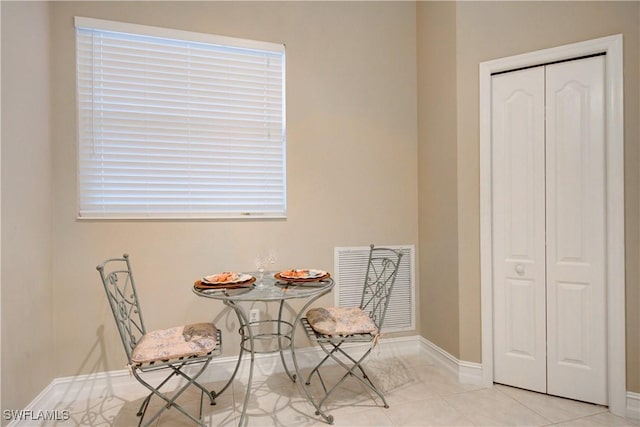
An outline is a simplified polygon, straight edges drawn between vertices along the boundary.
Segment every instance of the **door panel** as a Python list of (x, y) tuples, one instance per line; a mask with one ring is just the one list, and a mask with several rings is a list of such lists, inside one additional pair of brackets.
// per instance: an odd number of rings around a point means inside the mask
[(589, 366), (585, 361), (589, 359), (589, 355), (585, 345), (587, 341), (586, 337), (589, 331), (585, 330), (588, 302), (590, 298), (589, 294), (590, 288), (587, 283), (577, 283), (557, 282), (556, 289), (557, 306), (563, 309), (558, 311), (556, 328), (557, 334), (557, 363), (561, 365), (571, 365), (582, 368)]
[(536, 309), (535, 298), (535, 282), (531, 280), (525, 280), (507, 279), (505, 282), (505, 308), (507, 312), (505, 318), (510, 320), (503, 326), (506, 328), (505, 339), (505, 347), (506, 355), (515, 357), (519, 357), (529, 359), (535, 362), (536, 352), (537, 348), (536, 337), (535, 313)]
[(546, 390), (545, 286), (544, 151), (544, 68), (540, 67), (496, 76), (492, 80), (493, 89), (492, 102), (492, 126), (493, 234), (494, 308), (494, 381), (543, 392)]
[(546, 66), (546, 147), (547, 297), (548, 393), (606, 405), (606, 342), (605, 225), (604, 56)]

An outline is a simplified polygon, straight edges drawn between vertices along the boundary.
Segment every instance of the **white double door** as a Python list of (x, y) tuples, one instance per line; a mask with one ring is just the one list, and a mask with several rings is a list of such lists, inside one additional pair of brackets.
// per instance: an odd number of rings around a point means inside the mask
[(600, 404), (607, 404), (606, 359), (606, 291), (605, 198), (604, 56), (598, 56), (495, 75), (492, 79), (492, 194), (494, 333), (494, 382)]

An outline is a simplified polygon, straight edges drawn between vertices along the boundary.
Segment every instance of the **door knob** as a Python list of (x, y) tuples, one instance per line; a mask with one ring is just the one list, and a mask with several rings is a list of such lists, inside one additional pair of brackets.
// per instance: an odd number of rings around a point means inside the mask
[(525, 267), (521, 264), (518, 264), (515, 266), (515, 270), (518, 275), (523, 275), (525, 271)]

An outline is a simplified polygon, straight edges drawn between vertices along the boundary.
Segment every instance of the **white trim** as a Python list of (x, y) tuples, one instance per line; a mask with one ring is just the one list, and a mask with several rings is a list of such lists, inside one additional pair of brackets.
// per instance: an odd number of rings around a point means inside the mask
[(483, 385), (482, 378), (482, 364), (473, 362), (461, 361), (440, 347), (423, 337), (420, 338), (421, 348), (434, 363), (443, 368), (455, 376), (461, 384)]
[(421, 349), (426, 352), (429, 358), (436, 364), (456, 376), (458, 375), (458, 359), (432, 342), (421, 336)]
[(463, 384), (482, 385), (482, 365), (481, 363), (462, 361), (458, 361), (458, 381)]
[(480, 114), (480, 175), (481, 277), (482, 383), (488, 387), (493, 381), (492, 290), (491, 175), (491, 73), (598, 53), (606, 53), (606, 80), (607, 178), (607, 277), (608, 323), (607, 327), (608, 387), (609, 410), (614, 414), (624, 416), (626, 406), (625, 373), (625, 335), (624, 192), (623, 72), (622, 34), (485, 62), (479, 64)]
[(626, 400), (626, 417), (629, 418), (640, 420), (640, 393), (636, 393), (628, 391), (626, 394), (627, 399)]
[(74, 20), (74, 24), (76, 28), (88, 28), (106, 31), (137, 34), (162, 38), (173, 38), (182, 40), (248, 49), (273, 51), (284, 53), (285, 49), (284, 44), (267, 42), (203, 33), (136, 24), (105, 20), (76, 16)]

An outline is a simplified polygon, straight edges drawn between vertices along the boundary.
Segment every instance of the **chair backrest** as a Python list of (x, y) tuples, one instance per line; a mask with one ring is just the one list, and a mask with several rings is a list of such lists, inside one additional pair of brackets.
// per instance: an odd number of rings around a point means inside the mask
[(380, 331), (383, 325), (392, 290), (395, 282), (402, 256), (403, 255), (401, 251), (388, 248), (378, 248), (371, 244), (366, 276), (361, 300), (360, 307), (369, 314), (374, 321)]
[(124, 254), (122, 258), (118, 258), (108, 259), (96, 267), (102, 280), (103, 284), (128, 360), (130, 361), (133, 350), (138, 342), (146, 332), (137, 293), (131, 268), (128, 254)]

